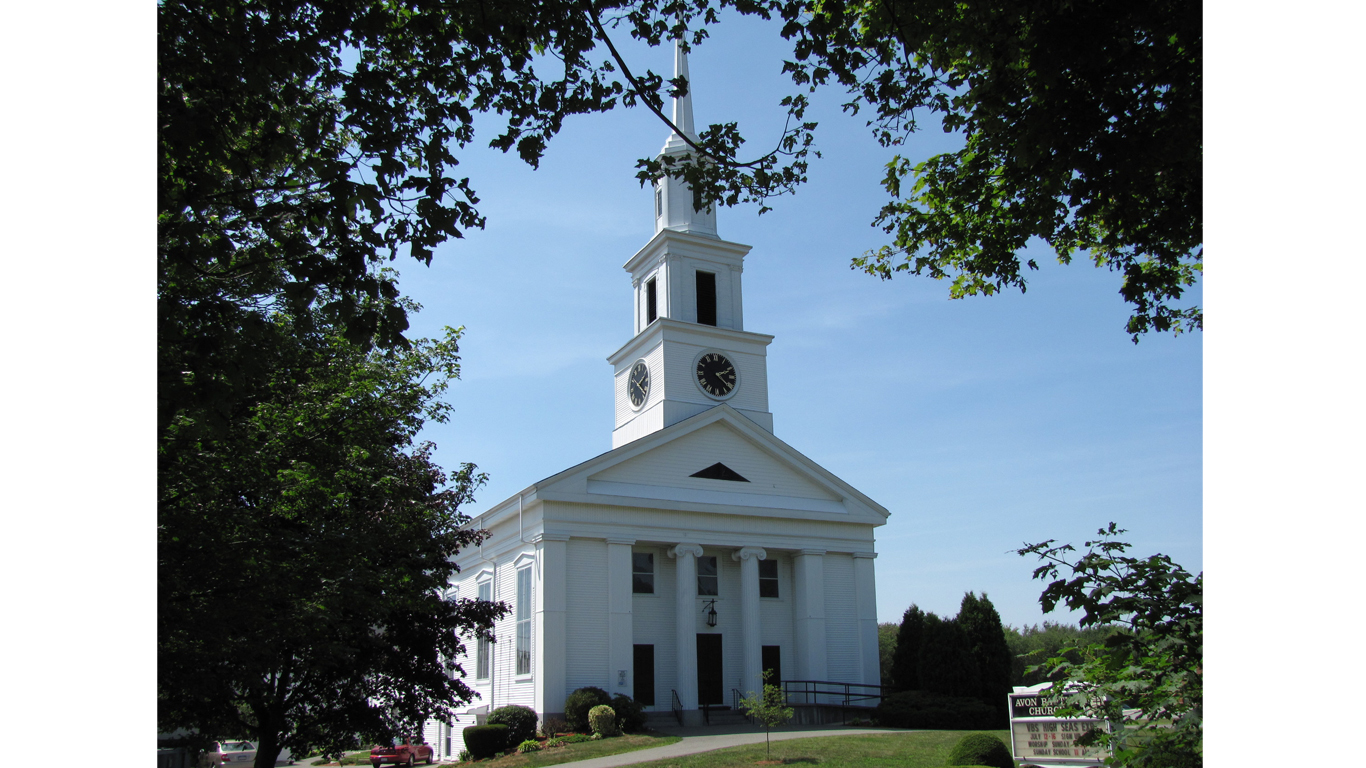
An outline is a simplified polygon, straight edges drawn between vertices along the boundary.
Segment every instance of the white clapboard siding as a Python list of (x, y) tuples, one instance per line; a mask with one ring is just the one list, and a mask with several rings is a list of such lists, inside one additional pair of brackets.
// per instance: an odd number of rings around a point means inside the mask
[(671, 710), (671, 691), (676, 688), (676, 624), (675, 619), (676, 561), (668, 556), (666, 549), (636, 545), (632, 552), (652, 552), (654, 556), (655, 578), (655, 591), (653, 595), (633, 594), (632, 609), (633, 643), (654, 645), (655, 671), (655, 705), (646, 709), (665, 711)]
[(829, 552), (824, 558), (826, 627), (827, 647), (827, 670), (830, 681), (851, 683), (862, 682), (861, 659), (858, 639), (857, 602), (854, 598), (854, 571), (852, 555)]
[(601, 540), (574, 538), (567, 542), (566, 585), (566, 695), (579, 687), (592, 686), (610, 690), (606, 636), (608, 621), (607, 586), (607, 544)]
[(782, 670), (787, 677), (793, 677), (796, 670), (794, 647), (792, 609), (792, 566), (790, 558), (784, 554), (769, 550), (766, 554), (766, 559), (778, 561), (779, 589), (779, 598), (760, 598), (761, 634), (761, 645), (779, 645)]
[(740, 564), (731, 558), (733, 550), (706, 548), (706, 554), (718, 556), (720, 600), (716, 603), (718, 614), (718, 626), (713, 630), (706, 627), (705, 614), (698, 612), (698, 631), (715, 631), (722, 634), (723, 703), (729, 705), (731, 701), (731, 690), (743, 688), (743, 649), (740, 574)]

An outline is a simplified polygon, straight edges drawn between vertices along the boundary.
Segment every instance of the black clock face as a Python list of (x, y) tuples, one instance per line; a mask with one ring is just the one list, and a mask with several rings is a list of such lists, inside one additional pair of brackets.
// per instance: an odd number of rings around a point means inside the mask
[(696, 378), (699, 386), (710, 395), (717, 397), (723, 397), (729, 394), (737, 384), (737, 375), (733, 363), (723, 355), (710, 351), (699, 358), (696, 367)]
[(640, 407), (648, 397), (650, 386), (650, 379), (648, 367), (642, 362), (636, 362), (629, 373), (628, 382), (628, 396), (633, 407)]

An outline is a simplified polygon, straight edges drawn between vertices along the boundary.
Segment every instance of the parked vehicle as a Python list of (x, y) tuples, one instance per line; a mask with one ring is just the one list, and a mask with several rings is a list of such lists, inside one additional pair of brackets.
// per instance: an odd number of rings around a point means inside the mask
[(429, 765), (433, 763), (434, 755), (432, 747), (424, 743), (419, 739), (412, 739), (406, 737), (400, 740), (396, 739), (389, 746), (375, 745), (371, 751), (370, 762), (375, 768), (386, 763), (407, 766), (412, 766), (418, 761), (422, 761)]
[[(213, 743), (208, 753), (208, 764), (216, 766), (242, 766), (254, 764), (257, 750), (253, 742), (245, 741), (223, 741)], [(281, 762), (293, 765), (294, 761), (288, 748), (282, 748), (277, 758), (277, 764)]]

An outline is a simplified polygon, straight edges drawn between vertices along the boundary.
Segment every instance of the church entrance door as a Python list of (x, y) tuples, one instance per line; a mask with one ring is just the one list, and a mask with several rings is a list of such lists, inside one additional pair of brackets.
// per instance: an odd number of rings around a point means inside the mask
[(724, 704), (722, 661), (722, 634), (696, 634), (697, 650), (697, 684), (699, 704), (718, 705)]

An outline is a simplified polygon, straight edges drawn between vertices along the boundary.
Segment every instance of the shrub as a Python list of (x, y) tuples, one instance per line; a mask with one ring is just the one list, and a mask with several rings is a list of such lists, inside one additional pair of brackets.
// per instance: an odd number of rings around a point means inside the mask
[(503, 724), (508, 726), (507, 745), (519, 744), (524, 741), (535, 738), (538, 721), (538, 717), (535, 711), (528, 707), (520, 705), (506, 705), (493, 710), (487, 720), (488, 724)]
[(560, 737), (554, 737), (547, 739), (544, 745), (546, 749), (554, 748), (563, 746), (567, 743), (565, 739)]
[(542, 735), (548, 738), (554, 737), (556, 734), (569, 732), (569, 727), (566, 721), (561, 718), (556, 717), (546, 719), (542, 725)]
[(570, 744), (586, 742), (592, 739), (587, 735), (579, 733), (572, 733), (561, 738), (561, 742), (565, 744)]
[(467, 749), (463, 749), (458, 753), (457, 758), (457, 762), (468, 762), (472, 760), (472, 753)]
[(643, 706), (631, 698), (622, 694), (617, 694), (613, 699), (610, 705), (615, 712), (618, 726), (622, 731), (634, 733), (644, 730), (646, 720), (643, 710)]
[(616, 734), (616, 714), (612, 707), (604, 704), (593, 707), (589, 713), (589, 723), (594, 735), (598, 737), (611, 736)]
[(947, 766), (986, 766), (990, 768), (1016, 768), (1010, 751), (1000, 739), (988, 733), (972, 733), (964, 736), (951, 750), (947, 762)]
[(588, 718), (589, 712), (593, 707), (600, 705), (610, 705), (611, 697), (607, 692), (599, 688), (591, 686), (577, 689), (566, 698), (565, 705), (565, 716), (570, 730), (580, 733), (585, 733), (589, 731), (590, 725)]
[(497, 724), (468, 726), (462, 732), (466, 747), (473, 757), (482, 759), (492, 757), (508, 745), (507, 736), (509, 729), (507, 725)]
[(517, 748), (517, 752), (524, 754), (539, 751), (542, 749), (540, 742), (534, 739), (528, 739), (521, 742)]
[(876, 718), (881, 725), (888, 727), (946, 730), (971, 730), (1005, 728), (1004, 715), (976, 698), (950, 696), (923, 691), (905, 691), (885, 697), (876, 709)]

